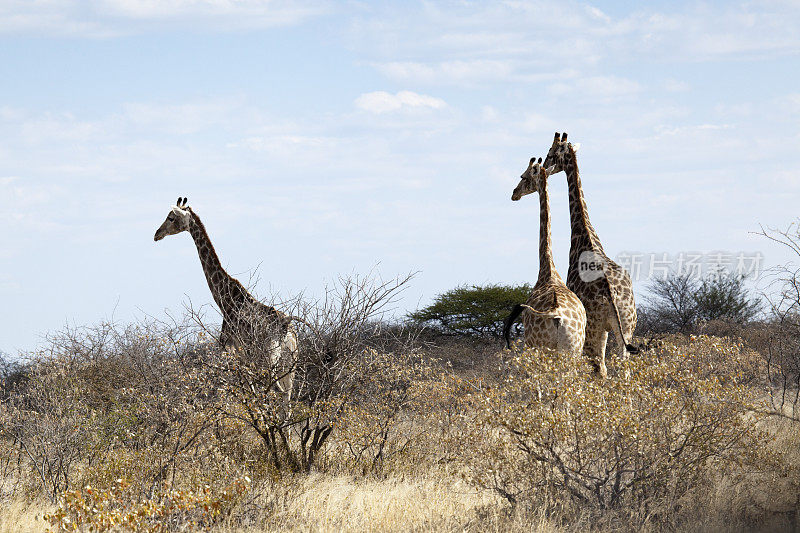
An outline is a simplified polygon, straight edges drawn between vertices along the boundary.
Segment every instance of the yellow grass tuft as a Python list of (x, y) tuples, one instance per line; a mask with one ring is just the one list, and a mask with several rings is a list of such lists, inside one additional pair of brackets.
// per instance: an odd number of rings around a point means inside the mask
[(304, 482), (302, 492), (287, 508), (284, 517), (290, 520), (282, 525), (294, 524), (324, 531), (389, 531), (432, 529), (448, 529), (465, 524), (478, 508), (492, 504), (494, 499), (467, 486), (459, 481), (453, 482), (441, 479), (366, 481), (356, 482), (345, 477), (325, 478), (321, 476), (314, 476)]

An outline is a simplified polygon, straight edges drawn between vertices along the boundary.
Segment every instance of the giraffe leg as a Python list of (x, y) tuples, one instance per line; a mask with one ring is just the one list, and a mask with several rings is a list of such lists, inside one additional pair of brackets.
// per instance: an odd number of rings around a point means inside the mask
[(294, 331), (289, 330), (281, 340), (276, 339), (274, 343), (271, 347), (271, 355), (273, 371), (278, 377), (275, 382), (274, 389), (281, 393), (282, 396), (278, 413), (280, 418), (284, 420), (291, 418), (292, 408), (291, 401), (293, 388), (294, 374), (294, 367), (296, 359), (297, 343), (297, 338)]
[(286, 335), (282, 341), (279, 348), (280, 352), (281, 367), (286, 369), (286, 375), (279, 380), (279, 387), (286, 395), (287, 402), (291, 401), (291, 397), (292, 393), (294, 376), (294, 369), (297, 347), (297, 338), (295, 333), (290, 330)]
[[(629, 345), (626, 344), (625, 339), (631, 339), (633, 332), (631, 331), (624, 331), (620, 329), (620, 324), (615, 321), (617, 320), (611, 320), (608, 325), (608, 329), (614, 333), (619, 346), (620, 360), (625, 368), (624, 373), (625, 379), (630, 379), (630, 369), (628, 363), (627, 365), (631, 353), (638, 353), (629, 351)], [(629, 330), (632, 328), (627, 328), (625, 329)]]
[(599, 357), (598, 367), (599, 367), (598, 373), (601, 378), (607, 378), (607, 369), (605, 360), (605, 356), (608, 337), (608, 331), (603, 331), (600, 336), (599, 351), (600, 352)]
[(597, 376), (603, 379), (607, 377), (607, 369), (605, 363), (605, 351), (607, 340), (607, 331), (596, 321), (587, 323), (586, 330), (586, 337), (583, 350), (584, 354), (589, 360), (593, 368), (593, 373)]
[(230, 351), (235, 347), (234, 338), (231, 329), (230, 325), (227, 320), (223, 319), (219, 339), (219, 345), (224, 349)]

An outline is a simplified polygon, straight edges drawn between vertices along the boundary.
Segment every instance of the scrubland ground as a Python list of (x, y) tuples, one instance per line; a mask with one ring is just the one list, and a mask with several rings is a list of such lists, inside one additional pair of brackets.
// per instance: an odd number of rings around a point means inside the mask
[[(453, 337), (422, 335), (393, 349), (366, 353), (372, 366), (339, 369), (359, 373), (359, 381), (347, 389), (331, 389), (313, 405), (299, 393), (293, 413), (307, 409), (286, 432), (286, 447), (259, 432), (260, 407), (236, 402), (235, 380), (214, 382), (215, 389), (198, 388), (192, 381), (214, 379), (198, 372), (197, 338), (142, 330), (106, 328), (99, 337), (97, 331), (70, 335), (34, 357), (24, 369), (7, 368), (0, 412), (0, 531), (231, 531), (794, 531), (800, 529), (800, 422), (769, 391), (794, 392), (768, 377), (763, 354), (741, 339), (704, 336), (664, 338), (630, 361), (611, 360), (609, 379), (602, 383), (590, 376), (587, 361), (534, 351), (503, 351), (499, 342)], [(298, 429), (309, 420), (331, 431), (311, 462), (294, 443), (303, 439)], [(259, 402), (258, 397), (241, 397), (242, 402)], [(265, 391), (264, 406), (275, 400)]]

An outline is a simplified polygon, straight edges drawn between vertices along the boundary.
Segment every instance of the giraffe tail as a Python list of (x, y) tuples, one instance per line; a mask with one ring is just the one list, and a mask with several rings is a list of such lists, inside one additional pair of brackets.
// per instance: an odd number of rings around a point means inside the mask
[(556, 328), (559, 327), (561, 317), (558, 313), (552, 312), (545, 312), (539, 311), (526, 304), (516, 304), (510, 314), (506, 319), (504, 323), (503, 334), (508, 349), (511, 349), (510, 336), (511, 327), (521, 313), (527, 309), (531, 313), (537, 316), (554, 319), (556, 322)]
[(624, 346), (626, 351), (631, 354), (640, 354), (640, 348), (630, 343), (624, 336), (621, 320), (616, 302), (614, 298), (610, 283), (605, 284), (608, 293), (609, 301), (613, 309), (619, 334), (620, 340)]

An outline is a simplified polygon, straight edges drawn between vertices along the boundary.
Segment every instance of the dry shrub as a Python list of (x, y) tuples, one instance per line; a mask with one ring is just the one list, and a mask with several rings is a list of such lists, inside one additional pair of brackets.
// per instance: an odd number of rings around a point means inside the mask
[(758, 388), (763, 386), (766, 367), (762, 354), (753, 349), (752, 345), (737, 337), (725, 337), (702, 334), (700, 335), (669, 335), (660, 339), (659, 345), (649, 358), (658, 357), (662, 354), (687, 354), (681, 361), (681, 368), (691, 371), (696, 377), (705, 379), (718, 378), (723, 385), (729, 383), (736, 385)]
[(91, 412), (85, 404), (75, 383), (74, 377), (63, 371), (59, 365), (49, 365), (47, 372), (38, 367), (30, 383), (29, 392), (25, 397), (13, 396), (6, 402), (2, 414), (2, 431), (16, 453), (30, 468), (26, 471), (21, 469), (20, 474), (29, 478), (32, 483), (38, 484), (42, 492), (53, 499), (62, 491), (68, 489), (73, 478), (73, 471), (81, 460), (92, 460), (96, 454), (92, 441), (94, 434), (90, 425)]
[(53, 511), (45, 514), (43, 518), (57, 531), (100, 531), (159, 532), (180, 529), (198, 530), (210, 528), (222, 517), (227, 515), (249, 487), (250, 479), (246, 477), (232, 481), (227, 487), (214, 490), (208, 483), (194, 489), (160, 491), (150, 498), (142, 499), (126, 480), (118, 479), (107, 489), (99, 489), (87, 486), (80, 490), (66, 491), (62, 496), (60, 505)]
[(764, 382), (767, 386), (769, 410), (772, 415), (788, 418), (796, 422), (800, 420), (800, 334), (800, 321), (795, 312), (782, 315), (776, 314), (773, 320), (750, 327), (747, 333), (748, 344), (754, 347), (762, 357)]
[(40, 492), (54, 501), (62, 492), (87, 483), (105, 485), (120, 477), (128, 477), (144, 495), (159, 490), (166, 484), (174, 484), (181, 475), (191, 478), (193, 470), (218, 464), (220, 457), (214, 457), (214, 434), (210, 430), (219, 424), (215, 412), (186, 394), (180, 382), (184, 374), (179, 355), (187, 346), (175, 337), (176, 331), (149, 325), (121, 328), (102, 324), (92, 328), (65, 331), (52, 337), (47, 348), (33, 357), (28, 370), (28, 378), (13, 389), (0, 405), (0, 436), (12, 454), (19, 478), (28, 492)]
[[(735, 370), (720, 377), (710, 372), (698, 373), (715, 350), (713, 342), (704, 338), (697, 347), (668, 345), (619, 364), (618, 377), (602, 381), (593, 378), (584, 360), (542, 351), (528, 350), (511, 358), (509, 376), (503, 385), (472, 399), (480, 409), (470, 443), (465, 448), (474, 450), (469, 458), (473, 479), (480, 485), (494, 490), (512, 503), (536, 508), (542, 506), (568, 513), (580, 509), (612, 510), (628, 514), (633, 523), (668, 520), (678, 508), (681, 497), (709, 480), (711, 476), (752, 462), (765, 437), (756, 428), (756, 416), (752, 414), (751, 391), (743, 384), (744, 378)], [(724, 353), (738, 354), (740, 348), (724, 345)]]
[(414, 354), (402, 353), (398, 354), (373, 352), (369, 362), (369, 367), (358, 373), (356, 385), (351, 392), (349, 400), (335, 424), (336, 432), (327, 452), (329, 457), (326, 463), (329, 469), (362, 474), (384, 472), (398, 468), (398, 463), (403, 463), (411, 449), (419, 444), (426, 430), (425, 425), (412, 420), (412, 415), (427, 404), (428, 392), (427, 382), (435, 378), (436, 374), (432, 365)]
[(758, 468), (736, 472), (724, 472), (715, 478), (713, 483), (688, 493), (681, 501), (682, 509), (680, 525), (682, 530), (703, 532), (710, 531), (797, 531), (800, 523), (800, 439), (795, 422), (785, 418), (771, 417), (760, 424), (761, 429), (773, 437), (760, 444), (762, 460)]

